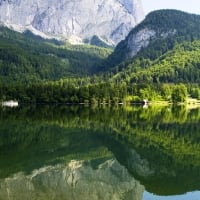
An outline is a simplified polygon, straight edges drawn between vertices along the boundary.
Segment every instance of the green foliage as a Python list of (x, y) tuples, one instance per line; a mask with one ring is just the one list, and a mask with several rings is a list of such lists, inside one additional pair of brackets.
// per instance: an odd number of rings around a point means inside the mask
[(99, 47), (108, 48), (113, 48), (113, 46), (109, 45), (102, 40), (97, 36), (96, 35), (92, 37), (90, 41), (87, 41), (92, 45), (94, 45)]
[(195, 98), (199, 100), (200, 98), (200, 88), (196, 87), (194, 87), (191, 89), (191, 93), (190, 93), (192, 98)]
[(1, 83), (15, 83), (31, 83), (40, 81), (53, 80), (57, 80), (61, 78), (90, 75), (97, 72), (101, 70), (101, 62), (111, 53), (110, 49), (95, 47), (87, 45), (77, 46), (65, 45), (58, 41), (54, 40), (45, 40), (28, 32), (21, 34), (8, 29), (4, 27), (0, 26), (0, 77)]
[(186, 102), (187, 98), (187, 88), (182, 84), (174, 86), (173, 90), (172, 91), (172, 102), (175, 103), (182, 103)]
[(196, 40), (192, 42), (185, 42), (178, 44), (171, 50), (156, 59), (151, 61), (147, 59), (143, 58), (140, 59), (136, 58), (131, 61), (125, 68), (118, 72), (117, 73), (117, 69), (114, 73), (116, 73), (112, 78), (113, 81), (120, 81), (121, 79), (126, 80), (127, 84), (132, 83), (181, 83), (179, 82), (186, 83), (200, 83), (200, 40)]
[(168, 84), (163, 84), (161, 88), (161, 97), (162, 95), (165, 100), (170, 100), (171, 98), (172, 89), (171, 88)]
[[(36, 104), (47, 103), (60, 103), (64, 104), (68, 103), (73, 104), (81, 103), (92, 104), (117, 104), (122, 103), (126, 104), (137, 103), (143, 103), (144, 99), (152, 102), (157, 101), (162, 101), (164, 100), (171, 101), (174, 103), (181, 102), (185, 102), (187, 98), (187, 90), (185, 85), (181, 85), (165, 84), (130, 84), (128, 85), (124, 82), (117, 83), (107, 82), (98, 83), (92, 82), (95, 80), (88, 79), (87, 82), (85, 78), (81, 79), (62, 80), (57, 82), (53, 82), (24, 85), (17, 85), (13, 86), (7, 85), (0, 85), (0, 100), (11, 100), (11, 99), (19, 101), (21, 103), (32, 103)], [(191, 84), (189, 88), (192, 88)]]

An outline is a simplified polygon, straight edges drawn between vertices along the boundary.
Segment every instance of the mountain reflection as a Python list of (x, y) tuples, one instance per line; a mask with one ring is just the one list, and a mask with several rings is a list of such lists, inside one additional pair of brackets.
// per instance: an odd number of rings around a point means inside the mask
[(139, 107), (94, 107), (90, 108), (78, 106), (42, 106), (38, 107), (29, 107), (10, 109), (0, 109), (0, 199), (105, 199), (126, 199), (141, 200), (144, 190), (160, 195), (175, 195), (200, 189), (200, 126), (199, 122), (200, 116), (200, 109), (189, 110), (184, 107), (150, 107), (146, 109)]
[(47, 199), (51, 200), (55, 199), (60, 200), (65, 200), (81, 199), (86, 200), (89, 198), (94, 199), (103, 199), (107, 200), (114, 199), (122, 199), (141, 200), (144, 191), (144, 187), (140, 185), (140, 183), (130, 176), (127, 170), (123, 167), (114, 159), (110, 159), (94, 167), (93, 161), (84, 162), (82, 161), (72, 161), (66, 165), (59, 165), (44, 167), (38, 170), (34, 170), (30, 175), (26, 175), (21, 173), (17, 174), (13, 177), (4, 179), (4, 181), (0, 182), (0, 198), (5, 199), (16, 199), (14, 200), (29, 199), (45, 200)]

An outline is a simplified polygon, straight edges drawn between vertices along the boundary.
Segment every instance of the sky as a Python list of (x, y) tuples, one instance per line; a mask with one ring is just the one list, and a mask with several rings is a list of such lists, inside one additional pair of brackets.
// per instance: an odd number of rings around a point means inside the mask
[(149, 13), (151, 11), (161, 9), (176, 9), (184, 11), (191, 13), (199, 14), (200, 16), (200, 0), (142, 0), (145, 14)]

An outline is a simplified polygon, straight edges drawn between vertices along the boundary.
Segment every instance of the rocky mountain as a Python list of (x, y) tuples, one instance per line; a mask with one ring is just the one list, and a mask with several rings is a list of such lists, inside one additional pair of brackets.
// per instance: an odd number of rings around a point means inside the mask
[(111, 58), (116, 61), (114, 65), (118, 64), (123, 61), (131, 58), (137, 55), (141, 55), (141, 57), (150, 59), (154, 59), (160, 56), (164, 53), (173, 48), (175, 44), (186, 41), (192, 41), (196, 39), (200, 39), (200, 15), (191, 14), (176, 10), (159, 10), (151, 13), (146, 16), (145, 20), (134, 28), (132, 30), (128, 35), (125, 40), (121, 41), (117, 46), (115, 50), (114, 54)]
[(4, 24), (18, 31), (23, 31), (27, 28), (35, 33), (44, 36), (42, 37), (48, 36), (68, 38), (71, 43), (81, 42), (85, 39), (89, 39), (96, 35), (103, 40), (111, 44), (116, 44), (125, 38), (125, 37), (133, 27), (143, 20), (144, 17), (141, 0), (76, 0), (72, 1), (68, 0), (26, 0), (0, 0), (0, 21)]

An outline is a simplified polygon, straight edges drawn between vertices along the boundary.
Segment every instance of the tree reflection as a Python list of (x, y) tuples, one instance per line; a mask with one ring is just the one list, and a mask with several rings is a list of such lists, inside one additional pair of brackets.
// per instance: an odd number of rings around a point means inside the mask
[(105, 107), (63, 106), (40, 106), (38, 107), (27, 107), (12, 109), (6, 109), (0, 110), (0, 177), (5, 178), (15, 173), (22, 171), (30, 173), (34, 170), (46, 165), (53, 165), (59, 163), (67, 163), (74, 159), (83, 160), (108, 159), (114, 156), (121, 164), (151, 192), (164, 195), (177, 194), (200, 189), (200, 176), (200, 126), (199, 122), (200, 116), (200, 109), (188, 110), (184, 106), (174, 107), (148, 107), (146, 110), (141, 107), (125, 107), (121, 106), (115, 107)]

